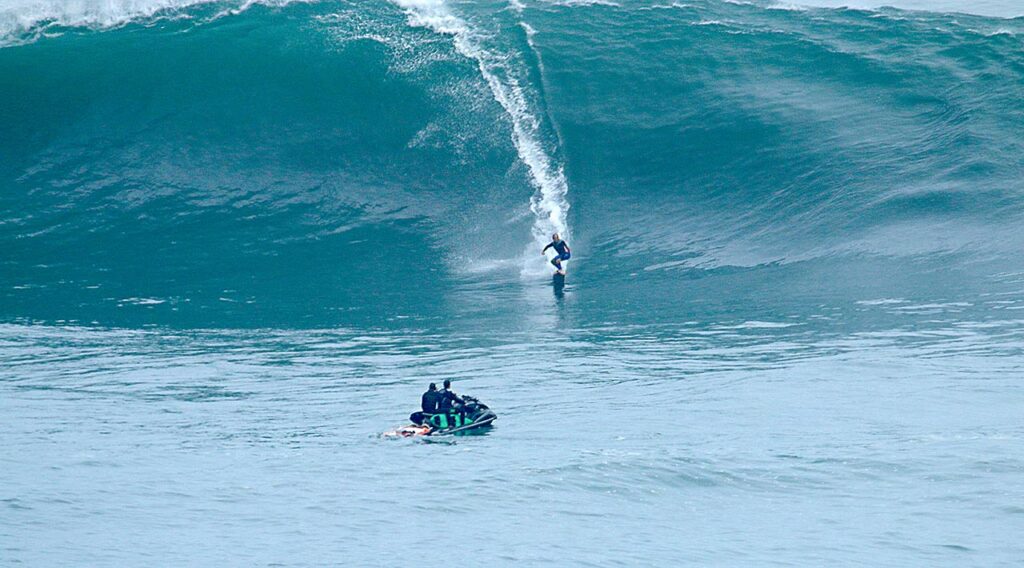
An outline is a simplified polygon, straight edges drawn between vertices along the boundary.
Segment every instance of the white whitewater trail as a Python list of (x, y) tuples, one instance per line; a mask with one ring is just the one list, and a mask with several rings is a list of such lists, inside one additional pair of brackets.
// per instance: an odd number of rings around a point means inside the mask
[(478, 68), (494, 97), (512, 121), (512, 138), (520, 160), (527, 166), (535, 191), (529, 204), (534, 216), (532, 231), (533, 241), (525, 252), (521, 274), (525, 277), (547, 273), (548, 269), (538, 253), (541, 247), (549, 241), (551, 233), (558, 232), (568, 241), (571, 237), (567, 224), (568, 200), (568, 184), (563, 171), (545, 150), (541, 141), (541, 122), (531, 110), (525, 93), (510, 65), (510, 56), (483, 48), (481, 38), (465, 20), (453, 14), (443, 0), (393, 0), (395, 4), (404, 9), (412, 26), (421, 27), (452, 37), (455, 48), (460, 54), (476, 62)]

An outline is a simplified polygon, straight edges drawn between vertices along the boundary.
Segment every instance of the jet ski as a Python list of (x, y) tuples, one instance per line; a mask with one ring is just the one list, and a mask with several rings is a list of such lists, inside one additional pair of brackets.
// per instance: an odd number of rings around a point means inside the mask
[(431, 413), (415, 412), (409, 417), (413, 424), (398, 429), (391, 434), (404, 437), (428, 435), (442, 435), (464, 433), (482, 429), (489, 428), (497, 416), (488, 406), (472, 396), (466, 395), (462, 396), (464, 403), (443, 413)]

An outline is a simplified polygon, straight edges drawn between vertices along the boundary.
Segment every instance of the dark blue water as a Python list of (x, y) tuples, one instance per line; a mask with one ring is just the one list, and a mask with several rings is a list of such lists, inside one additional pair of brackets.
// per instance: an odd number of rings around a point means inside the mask
[[(656, 3), (371, 1), (253, 4), (180, 2), (71, 4), (17, 1), (0, 10), (0, 424), (0, 565), (389, 565), (452, 557), (471, 565), (1018, 565), (1024, 558), (1017, 536), (1024, 528), (1024, 330), (1024, 23), (1009, 5), (985, 4), (980, 14), (820, 8), (718, 2)], [(404, 422), (428, 382), (445, 380), (491, 405), (500, 418), (488, 434), (433, 442), (384, 440), (378, 434)], [(556, 230), (573, 246), (565, 287), (553, 285), (541, 248)]]

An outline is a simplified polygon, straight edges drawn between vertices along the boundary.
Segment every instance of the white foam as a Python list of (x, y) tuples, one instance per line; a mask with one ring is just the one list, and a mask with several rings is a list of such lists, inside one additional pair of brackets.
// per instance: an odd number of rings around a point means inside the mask
[(863, 300), (855, 302), (860, 305), (869, 306), (880, 306), (901, 304), (906, 303), (906, 300), (893, 298), (880, 298), (882, 299), (868, 300)]
[(256, 4), (285, 5), (294, 0), (0, 0), (0, 47), (20, 43), (45, 35), (54, 27), (69, 28), (86, 28), (100, 30), (116, 28), (132, 22), (164, 16), (168, 17), (181, 16), (182, 11), (198, 6), (223, 4), (225, 9), (216, 16), (237, 14)]
[(138, 297), (132, 297), (128, 298), (125, 298), (121, 300), (122, 303), (126, 303), (138, 305), (145, 306), (159, 305), (164, 303), (168, 300), (158, 298)]
[(135, 19), (151, 17), (160, 12), (211, 2), (213, 0), (6, 0), (0, 4), (0, 42), (8, 41), (13, 38), (47, 25), (56, 25), (66, 27), (110, 28), (126, 23)]
[(548, 3), (557, 6), (577, 7), (598, 6), (622, 7), (619, 3), (609, 0), (548, 0)]
[(566, 220), (569, 205), (566, 199), (568, 184), (563, 171), (545, 151), (541, 142), (541, 123), (531, 109), (525, 92), (514, 72), (509, 67), (509, 56), (485, 48), (480, 37), (466, 21), (452, 13), (443, 0), (392, 0), (406, 11), (410, 25), (426, 28), (438, 33), (451, 36), (456, 50), (462, 55), (475, 61), (494, 98), (505, 111), (512, 123), (512, 138), (520, 160), (527, 166), (535, 192), (530, 201), (530, 208), (534, 215), (532, 234), (535, 241), (528, 246), (524, 258), (523, 276), (530, 276), (546, 272), (547, 268), (536, 251), (547, 242), (552, 232), (560, 232), (568, 241), (569, 233)]

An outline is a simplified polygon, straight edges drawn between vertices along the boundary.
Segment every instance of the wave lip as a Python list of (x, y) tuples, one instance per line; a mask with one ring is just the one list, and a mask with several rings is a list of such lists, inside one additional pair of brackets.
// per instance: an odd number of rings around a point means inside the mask
[(6, 0), (0, 8), (0, 48), (31, 42), (45, 36), (58, 35), (64, 30), (73, 29), (109, 30), (133, 23), (160, 19), (191, 18), (190, 10), (208, 6), (215, 11), (209, 17), (213, 19), (227, 15), (236, 15), (255, 5), (282, 6), (296, 2), (307, 2), (312, 0), (76, 0)]

